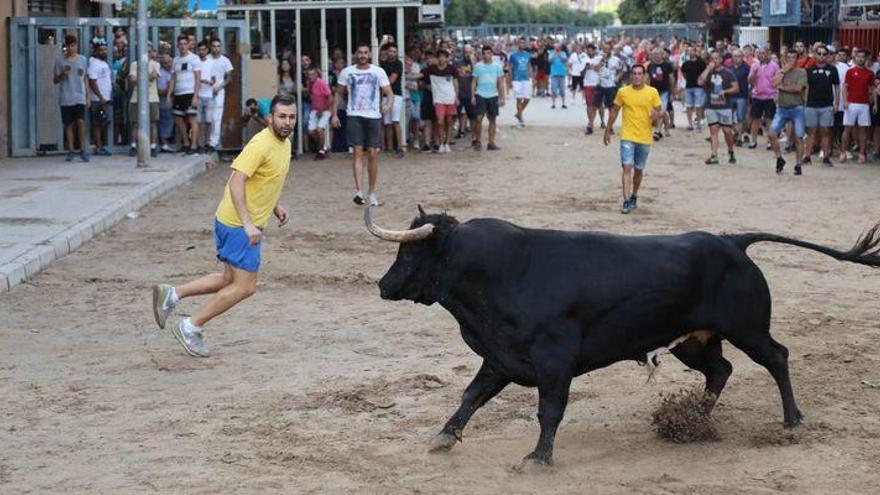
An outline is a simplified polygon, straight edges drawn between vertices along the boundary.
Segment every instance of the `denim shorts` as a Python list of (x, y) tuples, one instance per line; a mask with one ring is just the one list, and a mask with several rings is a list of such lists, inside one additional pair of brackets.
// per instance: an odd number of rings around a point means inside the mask
[(805, 126), (808, 128), (822, 127), (823, 128), (829, 128), (834, 126), (834, 113), (832, 105), (825, 107), (806, 107), (804, 110), (804, 114)]
[(243, 227), (234, 227), (226, 225), (215, 219), (214, 225), (217, 259), (236, 268), (251, 272), (258, 272), (261, 260), (261, 242), (254, 246), (250, 246), (249, 237)]
[(736, 124), (741, 124), (746, 121), (746, 117), (748, 102), (746, 98), (738, 97), (732, 97), (731, 102), (733, 106), (734, 115)]
[(651, 147), (651, 145), (638, 143), (626, 140), (620, 140), (620, 146), (621, 166), (633, 166), (638, 170), (644, 170)]
[(668, 110), (669, 98), (669, 94), (671, 94), (667, 91), (663, 91), (665, 92), (659, 92), (659, 94), (661, 101), (661, 111), (666, 111)]
[(565, 96), (565, 76), (552, 76), (551, 79), (551, 90), (553, 95), (558, 96)]
[(777, 107), (776, 112), (771, 125), (771, 129), (776, 135), (781, 134), (786, 122), (793, 122), (795, 137), (801, 139), (806, 135), (804, 116), (804, 106), (799, 105), (794, 107)]
[(704, 88), (685, 88), (685, 102), (687, 108), (701, 108), (705, 106), (706, 94)]

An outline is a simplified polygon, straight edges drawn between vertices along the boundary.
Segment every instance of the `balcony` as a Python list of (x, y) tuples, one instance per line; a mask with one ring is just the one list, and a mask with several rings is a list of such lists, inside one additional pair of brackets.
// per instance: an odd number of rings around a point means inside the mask
[(805, 26), (824, 27), (832, 27), (835, 19), (835, 0), (802, 0), (801, 5), (801, 25)]

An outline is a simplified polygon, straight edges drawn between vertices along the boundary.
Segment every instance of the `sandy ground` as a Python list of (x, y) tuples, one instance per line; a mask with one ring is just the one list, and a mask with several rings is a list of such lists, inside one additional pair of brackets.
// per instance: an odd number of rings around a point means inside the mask
[[(211, 324), (208, 339), (213, 355), (205, 361), (187, 357), (168, 333), (155, 327), (149, 307), (149, 286), (158, 281), (181, 282), (219, 268), (213, 258), (212, 215), (227, 172), (220, 168), (149, 205), (136, 220), (128, 220), (0, 299), (0, 492), (7, 493), (643, 493), (873, 493), (880, 482), (880, 325), (877, 318), (880, 273), (786, 246), (760, 245), (749, 251), (767, 276), (774, 298), (773, 335), (790, 348), (793, 386), (807, 423), (795, 432), (783, 431), (780, 397), (768, 373), (727, 344), (724, 349), (736, 368), (715, 412), (723, 439), (713, 443), (675, 446), (656, 438), (649, 419), (662, 394), (703, 384), (701, 377), (668, 356), (651, 384), (636, 363), (621, 363), (576, 379), (550, 472), (522, 475), (510, 469), (534, 446), (538, 431), (535, 390), (511, 386), (474, 416), (461, 443), (450, 454), (427, 454), (428, 442), (458, 405), (460, 394), (481, 362), (462, 342), (454, 319), (441, 308), (382, 301), (375, 284), (394, 259), (396, 246), (372, 239), (362, 226), (361, 211), (350, 203), (350, 170), (346, 156), (323, 162), (295, 162), (284, 197), (294, 219), (287, 229), (269, 228), (259, 294)], [(630, 216), (619, 215), (616, 146), (601, 147), (598, 135), (586, 139), (579, 128), (504, 129), (501, 152), (417, 156), (401, 161), (383, 157), (381, 182), (383, 202), (376, 218), (387, 227), (405, 227), (421, 202), (430, 211), (444, 209), (461, 219), (495, 215), (527, 226), (634, 233), (766, 230), (848, 248), (865, 227), (880, 219), (880, 168), (873, 166), (808, 167), (804, 177), (774, 176), (768, 152), (741, 150), (739, 166), (706, 167), (703, 137), (681, 133), (654, 146), (639, 209)], [(201, 300), (187, 300), (179, 314), (191, 314)]]

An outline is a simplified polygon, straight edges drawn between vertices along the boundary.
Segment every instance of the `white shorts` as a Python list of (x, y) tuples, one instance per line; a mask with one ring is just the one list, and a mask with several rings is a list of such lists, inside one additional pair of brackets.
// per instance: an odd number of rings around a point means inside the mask
[(401, 113), (403, 106), (403, 100), (402, 96), (394, 95), (394, 100), (391, 109), (389, 113), (383, 116), (383, 122), (385, 125), (389, 125), (393, 123), (399, 123), (401, 119)]
[(317, 111), (313, 110), (310, 113), (308, 124), (308, 130), (309, 132), (317, 130), (319, 128), (326, 130), (328, 127), (331, 114), (329, 110), (321, 112), (320, 115)]
[(530, 99), (532, 94), (532, 85), (531, 81), (527, 80), (525, 81), (513, 81), (512, 84), (514, 96), (517, 99)]
[(843, 121), (843, 126), (852, 126), (856, 125), (862, 127), (871, 127), (871, 122), (870, 109), (868, 104), (858, 103), (848, 103), (848, 109), (844, 112)]

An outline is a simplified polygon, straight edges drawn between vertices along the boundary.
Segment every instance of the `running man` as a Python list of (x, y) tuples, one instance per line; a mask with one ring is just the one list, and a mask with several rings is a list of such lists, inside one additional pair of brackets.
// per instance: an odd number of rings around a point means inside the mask
[(521, 128), (525, 126), (523, 117), (523, 113), (530, 101), (532, 93), (532, 85), (531, 80), (534, 76), (533, 71), (532, 56), (530, 52), (526, 50), (526, 39), (522, 37), (517, 40), (517, 50), (509, 56), (509, 61), (511, 68), (512, 88), (514, 96), (516, 100), (516, 112), (515, 117), (517, 121), (517, 126)]
[(212, 298), (191, 317), (183, 319), (169, 330), (189, 354), (195, 357), (208, 357), (209, 353), (204, 341), (203, 328), (209, 321), (254, 294), (261, 257), (261, 244), (264, 229), (273, 215), (277, 218), (279, 227), (283, 227), (289, 220), (288, 212), (278, 203), (290, 167), (291, 145), (289, 137), (296, 123), (297, 108), (292, 97), (278, 94), (271, 102), (267, 127), (252, 138), (232, 164), (233, 170), (216, 213), (214, 228), (218, 260), (224, 263), (224, 272), (209, 275), (177, 287), (166, 284), (153, 286), (153, 308), (156, 321), (160, 328), (165, 328), (167, 319), (182, 299), (192, 296), (213, 294)]
[(612, 129), (619, 112), (623, 109), (620, 149), (622, 172), (622, 192), (623, 196), (622, 213), (627, 214), (637, 207), (637, 194), (642, 182), (643, 174), (653, 139), (652, 130), (655, 123), (662, 118), (664, 113), (659, 93), (655, 88), (646, 85), (646, 72), (644, 66), (634, 65), (631, 72), (631, 84), (623, 87), (617, 91), (609, 116), (603, 139), (606, 146), (611, 142)]
[(361, 42), (356, 48), (355, 57), (356, 63), (345, 68), (339, 76), (337, 84), (337, 98), (332, 98), (331, 125), (335, 128), (340, 127), (337, 109), (337, 101), (348, 99), (346, 111), (346, 135), (349, 145), (354, 149), (353, 158), (353, 172), (356, 190), (353, 200), (356, 205), (364, 205), (366, 201), (363, 192), (363, 157), (365, 148), (368, 153), (369, 192), (368, 200), (371, 206), (378, 206), (379, 202), (376, 196), (376, 189), (378, 166), (378, 152), (380, 148), (380, 132), (383, 116), (390, 112), (394, 101), (394, 96), (387, 74), (381, 67), (371, 64), (371, 48), (369, 44)]

